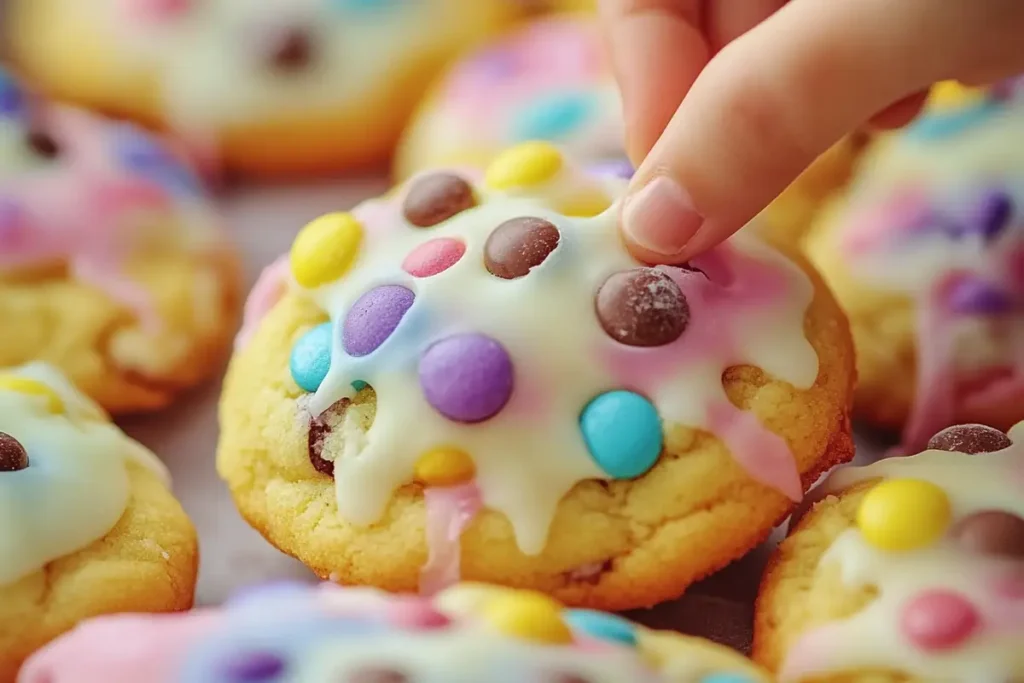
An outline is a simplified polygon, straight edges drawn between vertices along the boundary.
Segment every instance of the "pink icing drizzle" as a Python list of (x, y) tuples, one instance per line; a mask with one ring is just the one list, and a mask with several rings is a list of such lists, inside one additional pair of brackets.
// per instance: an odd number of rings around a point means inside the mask
[(482, 497), (475, 482), (463, 485), (452, 487), (427, 487), (424, 491), (426, 510), (426, 535), (429, 552), (428, 560), (421, 570), (420, 585), (421, 594), (430, 596), (460, 581), (461, 548), (460, 539), (462, 534), (482, 508)]
[[(665, 378), (678, 378), (688, 368), (716, 362), (723, 368), (748, 362), (735, 343), (742, 331), (736, 326), (748, 312), (770, 306), (789, 294), (784, 278), (773, 265), (750, 258), (726, 244), (701, 257), (695, 264), (709, 277), (675, 268), (664, 268), (684, 293), (691, 311), (691, 321), (684, 334), (675, 342), (656, 349), (636, 349), (603, 341), (596, 352), (622, 386), (649, 396), (656, 396)], [(769, 430), (752, 414), (742, 411), (725, 399), (707, 406), (706, 425), (723, 439), (736, 461), (754, 479), (781, 492), (792, 500), (799, 501), (803, 493), (800, 475), (790, 449), (785, 441)]]

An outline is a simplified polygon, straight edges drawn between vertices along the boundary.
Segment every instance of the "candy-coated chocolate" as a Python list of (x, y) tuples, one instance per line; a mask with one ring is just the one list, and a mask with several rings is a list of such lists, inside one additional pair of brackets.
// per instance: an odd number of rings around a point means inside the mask
[(559, 150), (548, 142), (534, 141), (523, 143), (504, 152), (492, 161), (486, 172), (485, 180), (489, 187), (496, 190), (505, 190), (539, 185), (555, 176), (563, 168), (563, 159)]
[(397, 328), (415, 301), (415, 294), (407, 288), (399, 285), (384, 285), (371, 290), (358, 299), (346, 315), (343, 326), (343, 344), (347, 353), (352, 356), (364, 356), (373, 352), (385, 342)]
[(1007, 434), (999, 430), (985, 425), (975, 424), (955, 425), (942, 430), (929, 440), (927, 447), (931, 449), (969, 454), (979, 454), (1000, 451), (1009, 447), (1013, 444)]
[(484, 421), (499, 413), (512, 396), (514, 380), (514, 372), (511, 359), (500, 343), (486, 336), (477, 334), (464, 334), (450, 337), (434, 343), (422, 355), (419, 366), (420, 383), (427, 401), (441, 414), (455, 422), (472, 423)]
[(538, 101), (530, 103), (513, 123), (512, 139), (516, 142), (524, 142), (534, 140), (546, 140), (557, 141), (570, 135), (586, 123), (587, 119), (593, 115), (598, 103), (592, 93), (585, 92), (561, 92), (552, 94)]
[(949, 591), (935, 590), (916, 595), (903, 607), (901, 625), (903, 633), (913, 646), (928, 651), (936, 651), (947, 650), (957, 646), (972, 635), (979, 624), (979, 619), (976, 609), (967, 598)]
[(65, 408), (63, 400), (58, 393), (45, 383), (34, 378), (8, 373), (0, 373), (0, 391), (12, 391), (39, 398), (45, 401), (45, 405), (50, 412), (56, 414), (64, 413)]
[(942, 489), (927, 481), (911, 479), (892, 479), (881, 482), (870, 490), (862, 501), (857, 514), (857, 524), (865, 539), (877, 547), (889, 551), (910, 551), (932, 544), (944, 534), (949, 526), (951, 515), (950, 503), (946, 494)]
[(476, 205), (476, 200), (473, 189), (465, 179), (453, 173), (445, 172), (436, 172), (418, 178), (413, 181), (407, 192), (403, 205), (403, 216), (414, 226), (425, 228), (434, 226)]
[(673, 342), (682, 335), (689, 321), (690, 312), (685, 297), (676, 282), (665, 272), (652, 268), (638, 268), (630, 271), (617, 273), (609, 277), (598, 292), (596, 298), (596, 311), (602, 327), (611, 338), (627, 346), (644, 347), (662, 346)]
[(552, 223), (542, 218), (522, 217), (509, 220), (496, 227), (488, 238), (484, 248), (485, 264), (489, 272), (498, 277), (511, 280), (528, 275), (531, 269), (542, 264), (558, 246), (561, 237), (558, 230)]
[(297, 385), (307, 392), (315, 392), (326, 377), (330, 367), (334, 325), (329, 321), (313, 328), (308, 331), (296, 341), (291, 353), (289, 365), (292, 376)]
[(601, 611), (582, 609), (566, 610), (564, 619), (578, 636), (582, 634), (595, 639), (617, 642), (632, 646), (637, 644), (637, 633), (635, 624), (624, 618)]
[(362, 240), (362, 225), (349, 213), (335, 213), (319, 217), (305, 226), (298, 234), (293, 244), (290, 259), (292, 271), (296, 281), (303, 287), (316, 287), (340, 278), (351, 266), (357, 257)]
[(0, 473), (7, 472), (14, 472), (26, 469), (30, 464), (27, 452), (22, 444), (12, 436), (4, 432), (0, 432)]
[(963, 548), (975, 552), (1024, 560), (1024, 518), (1015, 514), (998, 510), (985, 510), (961, 519), (953, 528), (952, 535)]
[(548, 644), (564, 644), (572, 641), (572, 634), (562, 617), (561, 607), (556, 601), (542, 594), (523, 591), (521, 593), (497, 595), (488, 601), (483, 610), (483, 615), (489, 625), (505, 635)]
[(595, 461), (608, 476), (615, 479), (631, 479), (642, 475), (652, 468), (659, 458), (663, 444), (663, 437), (661, 421), (654, 406), (644, 397), (632, 392), (620, 390), (606, 393), (596, 398), (584, 409), (580, 419), (580, 428), (591, 455)]
[(460, 449), (444, 447), (439, 447), (429, 451), (418, 459), (415, 468), (415, 475), (417, 480), (427, 485), (436, 486), (451, 486), (466, 482), (472, 479), (475, 473), (475, 466), (470, 456)]
[(948, 293), (948, 304), (953, 312), (968, 315), (1001, 315), (1012, 311), (1014, 307), (1014, 300), (1010, 293), (997, 284), (978, 277), (966, 277), (957, 280)]
[(466, 249), (465, 245), (461, 240), (454, 238), (437, 238), (421, 244), (408, 254), (403, 262), (402, 267), (408, 274), (421, 278), (432, 277), (450, 268), (458, 262), (464, 254)]

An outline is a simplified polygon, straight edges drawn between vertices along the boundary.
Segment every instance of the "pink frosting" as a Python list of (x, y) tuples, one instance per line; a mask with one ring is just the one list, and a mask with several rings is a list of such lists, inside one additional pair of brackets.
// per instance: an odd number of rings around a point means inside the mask
[[(125, 615), (97, 618), (84, 623), (65, 636), (53, 642), (35, 654), (20, 671), (18, 683), (172, 683), (175, 672), (189, 647), (198, 642), (222, 621), (221, 615), (208, 611), (196, 611), (188, 615)], [(154, 631), (159, 631), (160, 638), (154, 638)]]
[(289, 258), (287, 254), (279, 257), (262, 271), (247, 299), (244, 309), (242, 326), (236, 339), (236, 348), (240, 349), (246, 346), (267, 313), (277, 304), (287, 291), (287, 287), (290, 275), (289, 264)]
[(428, 560), (421, 570), (420, 585), (421, 594), (432, 595), (460, 581), (461, 548), (460, 539), (462, 534), (482, 508), (481, 494), (475, 483), (452, 487), (429, 487), (424, 490), (426, 509), (426, 537), (429, 550)]
[[(738, 326), (746, 316), (746, 312), (769, 306), (789, 295), (784, 278), (775, 266), (745, 256), (728, 245), (723, 245), (694, 263), (710, 275), (712, 279), (671, 268), (665, 270), (677, 283), (685, 296), (691, 310), (691, 321), (684, 334), (673, 343), (638, 353), (631, 347), (602, 345), (597, 352), (611, 369), (619, 383), (644, 395), (656, 396), (665, 378), (678, 378), (687, 368), (717, 363), (723, 368), (747, 362), (735, 345), (743, 333)], [(753, 415), (737, 408), (724, 398), (708, 406), (706, 425), (724, 440), (736, 462), (754, 479), (779, 491), (794, 501), (799, 501), (804, 495), (800, 475), (788, 444), (768, 429)], [(729, 285), (728, 294), (721, 288), (724, 283)]]

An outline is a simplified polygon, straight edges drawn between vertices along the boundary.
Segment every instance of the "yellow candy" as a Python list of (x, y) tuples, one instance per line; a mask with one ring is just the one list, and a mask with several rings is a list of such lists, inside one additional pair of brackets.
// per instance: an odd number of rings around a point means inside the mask
[(596, 190), (573, 197), (557, 206), (556, 209), (566, 216), (588, 218), (596, 216), (604, 212), (610, 207), (611, 203), (607, 195), (602, 192)]
[(526, 187), (540, 184), (550, 179), (561, 170), (563, 162), (562, 155), (556, 147), (546, 142), (527, 142), (507, 150), (501, 154), (491, 163), (486, 172), (485, 179), (487, 186), (497, 190), (504, 190), (520, 187)]
[(50, 387), (42, 382), (30, 378), (12, 375), (0, 375), (0, 390), (6, 390), (46, 399), (48, 409), (51, 413), (60, 414), (65, 410), (64, 403), (60, 396)]
[(501, 595), (496, 595), (488, 599), (483, 608), (483, 617), (492, 626), (503, 634), (528, 640), (554, 644), (567, 643), (573, 641), (571, 631), (562, 618), (562, 607), (558, 602), (542, 594), (526, 591), (517, 591)]
[(482, 612), (489, 603), (497, 597), (503, 596), (516, 592), (511, 589), (490, 584), (471, 582), (462, 582), (456, 585), (444, 590), (435, 597), (435, 602), (443, 611), (463, 615), (476, 615)]
[(929, 109), (938, 111), (963, 108), (977, 103), (985, 99), (988, 95), (988, 91), (984, 88), (966, 86), (955, 81), (944, 81), (934, 85), (929, 94), (928, 103)]
[(949, 500), (943, 489), (927, 481), (911, 479), (892, 479), (881, 482), (868, 492), (862, 501), (857, 513), (857, 525), (867, 541), (878, 548), (888, 551), (909, 551), (927, 546), (938, 540), (945, 532), (951, 522), (951, 508)]
[(450, 486), (467, 482), (475, 476), (475, 465), (469, 455), (459, 449), (444, 447), (440, 447), (431, 450), (420, 457), (416, 464), (414, 469), (416, 480), (422, 483), (433, 486)]
[(362, 239), (362, 225), (349, 213), (333, 213), (319, 217), (308, 224), (300, 231), (293, 244), (290, 256), (291, 269), (298, 284), (307, 288), (313, 288), (326, 284), (339, 278), (350, 268), (358, 252)]

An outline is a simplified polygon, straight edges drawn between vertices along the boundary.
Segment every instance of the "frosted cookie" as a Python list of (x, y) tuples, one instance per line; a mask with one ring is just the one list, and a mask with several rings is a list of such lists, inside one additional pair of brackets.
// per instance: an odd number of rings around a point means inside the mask
[(585, 610), (568, 610), (542, 594), (467, 584), (452, 588), (432, 600), (394, 596), (368, 589), (273, 584), (244, 592), (219, 611), (199, 611), (189, 615), (107, 617), (87, 622), (37, 655), (25, 668), (20, 683), (269, 683), (481, 683), (501, 681), (525, 683), (768, 683), (767, 675), (731, 649), (700, 639), (647, 629), (616, 616)]
[(423, 169), (453, 165), (485, 166), (510, 145), (535, 140), (556, 142), (583, 162), (619, 161), (631, 176), (632, 168), (624, 163), (624, 133), (618, 92), (604, 53), (601, 30), (596, 18), (572, 16), (554, 16), (533, 21), (494, 42), (468, 54), (439, 79), (413, 119), (404, 136), (395, 161), (395, 175), (402, 180)]
[(217, 369), (230, 342), (240, 300), (235, 259), (223, 239), (219, 217), (193, 173), (163, 142), (130, 125), (106, 121), (82, 111), (33, 99), (9, 74), (0, 70), (0, 316), (5, 332), (0, 338), (0, 368), (40, 359), (58, 366), (77, 386), (114, 413), (158, 408)]
[(616, 609), (650, 605), (679, 595), (686, 586), (746, 552), (766, 537), (822, 471), (852, 456), (847, 414), (853, 376), (850, 342), (844, 317), (814, 274), (753, 235), (742, 235), (684, 268), (647, 268), (631, 259), (620, 240), (616, 219), (623, 181), (584, 173), (547, 143), (528, 143), (499, 156), (483, 178), (443, 171), (420, 175), (383, 198), (314, 221), (300, 232), (285, 264), (271, 268), (252, 302), (246, 336), (230, 366), (222, 401), (218, 467), (245, 518), (277, 547), (301, 560), (323, 578), (396, 590), (432, 592), (460, 578), (546, 591), (571, 604)]
[(956, 426), (937, 433), (919, 455), (880, 461), (870, 466), (837, 470), (820, 486), (820, 499), (781, 546), (765, 577), (757, 606), (754, 657), (777, 673), (780, 683), (923, 683), (927, 682), (970, 683), (1024, 680), (1024, 533), (1024, 421), (1007, 433), (979, 425)]
[(869, 423), (903, 431), (903, 450), (920, 451), (932, 433), (957, 422), (979, 422), (1005, 428), (1024, 417), (1024, 184), (1024, 152), (1010, 141), (1024, 137), (1024, 89), (1010, 81), (987, 91), (971, 91), (949, 83), (937, 89), (924, 116), (904, 131), (878, 140), (867, 152), (847, 193), (823, 214), (808, 240), (808, 253), (824, 273), (850, 316), (858, 355), (857, 414)]
[(87, 617), (119, 612), (164, 612), (188, 609), (192, 604), (197, 568), (197, 539), (192, 525), (170, 492), (167, 471), (151, 452), (119, 431), (97, 405), (82, 395), (50, 365), (34, 364), (0, 371), (0, 683), (12, 683), (22, 661), (34, 651)]
[(459, 51), (511, 20), (515, 7), (505, 0), (188, 0), (12, 0), (8, 24), (13, 56), (26, 73), (61, 97), (104, 110), (164, 124), (231, 169), (249, 174), (274, 175), (335, 171), (387, 158), (413, 107), (437, 71)]

